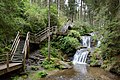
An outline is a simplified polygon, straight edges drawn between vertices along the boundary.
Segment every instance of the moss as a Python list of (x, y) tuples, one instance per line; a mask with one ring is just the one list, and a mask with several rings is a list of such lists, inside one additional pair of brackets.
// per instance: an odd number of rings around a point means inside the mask
[(59, 59), (55, 58), (51, 58), (51, 60), (49, 62), (46, 58), (42, 63), (41, 66), (42, 67), (45, 69), (49, 70), (60, 69), (61, 66), (60, 65), (58, 62), (59, 62)]
[(46, 77), (47, 76), (47, 72), (43, 71), (41, 71), (36, 74), (41, 78)]

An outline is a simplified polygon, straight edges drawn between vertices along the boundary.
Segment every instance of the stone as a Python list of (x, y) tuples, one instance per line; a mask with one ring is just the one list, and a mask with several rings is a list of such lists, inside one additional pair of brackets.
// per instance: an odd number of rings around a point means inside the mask
[(62, 65), (62, 69), (69, 69), (73, 67), (71, 66), (67, 63), (63, 61), (59, 61), (60, 65)]

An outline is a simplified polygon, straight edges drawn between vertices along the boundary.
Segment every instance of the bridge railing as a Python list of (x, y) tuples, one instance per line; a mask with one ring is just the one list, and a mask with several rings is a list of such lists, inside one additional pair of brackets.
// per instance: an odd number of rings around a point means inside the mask
[(15, 38), (11, 48), (10, 50), (11, 60), (12, 60), (15, 53), (17, 49), (18, 45), (20, 41), (20, 32), (18, 31), (16, 38)]
[(6, 64), (7, 68), (7, 73), (9, 71), (9, 67), (10, 57), (11, 55), (9, 53), (5, 53), (1, 55), (0, 56), (0, 64)]
[[(19, 43), (20, 39), (20, 33), (18, 32), (16, 37), (15, 38), (13, 43), (10, 49), (10, 52), (1, 54), (0, 57), (0, 64), (2, 64), (6, 63), (7, 58), (9, 62), (11, 61), (15, 53)], [(8, 54), (8, 58), (7, 56)]]
[(25, 43), (23, 49), (22, 54), (24, 54), (22, 62), (23, 62), (23, 66), (25, 70), (26, 58), (27, 57), (29, 50), (29, 44), (30, 32), (28, 32), (26, 38)]
[[(46, 27), (45, 29), (41, 31), (36, 34), (34, 34), (30, 33), (31, 38), (29, 39), (32, 41), (40, 43), (43, 39), (44, 41), (44, 38), (48, 37), (49, 35), (48, 36), (49, 27)], [(50, 27), (50, 36), (52, 33), (56, 33), (57, 31), (57, 26), (52, 26), (54, 27)]]
[[(1, 54), (0, 57), (0, 64), (2, 64), (6, 63), (7, 59), (10, 61), (10, 56), (12, 56), (8, 53), (3, 53), (5, 54)], [(7, 55), (8, 55), (8, 56), (7, 57)]]

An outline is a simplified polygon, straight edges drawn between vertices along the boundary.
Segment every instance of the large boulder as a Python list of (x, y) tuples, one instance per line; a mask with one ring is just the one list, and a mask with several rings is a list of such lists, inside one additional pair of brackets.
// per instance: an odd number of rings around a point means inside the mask
[(72, 66), (68, 64), (68, 63), (63, 61), (59, 61), (59, 63), (62, 67), (60, 68), (64, 69), (68, 69), (72, 68)]

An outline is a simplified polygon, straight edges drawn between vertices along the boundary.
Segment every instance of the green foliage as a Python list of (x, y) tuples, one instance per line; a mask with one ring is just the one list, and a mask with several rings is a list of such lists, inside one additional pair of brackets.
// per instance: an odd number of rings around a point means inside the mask
[(79, 40), (80, 38), (80, 33), (78, 31), (74, 30), (70, 30), (68, 34), (68, 36), (76, 38)]
[(36, 73), (31, 75), (30, 78), (32, 80), (36, 80), (40, 78), (46, 77), (47, 76), (47, 72), (45, 71), (40, 71), (36, 72)]
[[(27, 35), (25, 34), (29, 31), (35, 33), (36, 33), (42, 30), (48, 26), (48, 8), (43, 6), (40, 6), (40, 5), (36, 3), (32, 3), (32, 6), (29, 1), (30, 0), (13, 0), (15, 1), (11, 0), (7, 1), (8, 0), (4, 0), (0, 1), (0, 35), (1, 33), (0, 40), (0, 47), (4, 48), (4, 47), (9, 45), (14, 38), (14, 36), (16, 36), (17, 31), (20, 31), (21, 33)], [(62, 16), (60, 20), (58, 19), (57, 14), (57, 8), (55, 4), (52, 4), (51, 7), (51, 16), (50, 14), (51, 18), (51, 26), (56, 26), (56, 25), (58, 26), (62, 24), (65, 20), (65, 16), (62, 14), (59, 15)], [(62, 19), (62, 23), (61, 21)]]
[(76, 25), (73, 27), (73, 31), (74, 30), (78, 31), (81, 35), (83, 35), (92, 31), (93, 31), (89, 23), (87, 22), (80, 21), (76, 21), (74, 24)]
[(71, 17), (72, 22), (73, 21), (73, 17), (75, 13), (76, 9), (75, 5), (76, 7), (75, 0), (68, 0), (68, 7), (69, 5), (68, 9), (68, 13), (67, 16), (68, 14), (70, 18)]
[(31, 70), (37, 71), (38, 70), (39, 70), (38, 66), (31, 66)]
[[(52, 57), (58, 57), (58, 53), (59, 53), (58, 49), (57, 49), (53, 47), (51, 47), (51, 51), (50, 52)], [(47, 57), (48, 53), (48, 47), (46, 46), (41, 49), (40, 50), (41, 54)]]
[(103, 35), (106, 37), (104, 37), (102, 46), (103, 52), (103, 56), (107, 58), (108, 59), (109, 59), (114, 56), (119, 55), (120, 51), (119, 49), (120, 45), (120, 41), (119, 40), (120, 36), (119, 31), (120, 33), (120, 26), (119, 28), (120, 24), (120, 21), (116, 20), (112, 20), (114, 21), (110, 21), (112, 22), (106, 27), (107, 33)]
[(102, 58), (101, 54), (101, 50), (98, 48), (96, 48), (94, 52), (91, 54), (90, 61), (91, 61), (90, 65), (92, 66), (101, 65)]
[(51, 60), (49, 62), (48, 59), (46, 59), (42, 62), (41, 66), (45, 69), (49, 70), (60, 69), (61, 67), (59, 63), (58, 64), (59, 59), (55, 58), (51, 58)]
[(60, 49), (66, 53), (73, 52), (76, 48), (77, 50), (77, 48), (80, 44), (77, 38), (67, 36), (65, 37), (60, 39)]
[(11, 77), (11, 80), (18, 80), (19, 78), (19, 76), (14, 76), (16, 77)]
[(61, 30), (63, 26), (66, 22), (67, 20), (67, 18), (62, 11), (60, 11), (58, 19), (60, 28)]
[(41, 78), (42, 78), (47, 76), (47, 72), (43, 71), (39, 71), (41, 72), (38, 72), (38, 76)]

